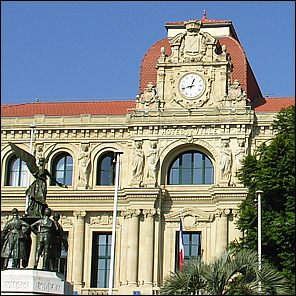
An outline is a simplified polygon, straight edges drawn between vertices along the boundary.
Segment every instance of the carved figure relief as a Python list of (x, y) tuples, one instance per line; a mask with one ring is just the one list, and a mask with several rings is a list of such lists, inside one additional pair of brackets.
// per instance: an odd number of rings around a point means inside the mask
[(245, 140), (243, 139), (238, 139), (237, 142), (238, 146), (235, 151), (235, 169), (236, 171), (240, 169), (242, 165), (242, 160), (245, 156), (246, 152), (245, 145)]
[(220, 166), (221, 176), (221, 180), (225, 180), (230, 181), (231, 177), (232, 161), (232, 154), (231, 150), (229, 146), (229, 140), (225, 139), (221, 141), (221, 145), (220, 154), (221, 152), (220, 161)]
[(40, 158), (44, 158), (44, 155), (43, 150), (44, 144), (42, 143), (37, 143), (35, 147), (35, 154), (36, 160), (38, 163)]
[(245, 91), (243, 91), (238, 80), (236, 80), (229, 86), (228, 91), (228, 96), (224, 99), (224, 103), (225, 107), (232, 106), (241, 107), (245, 107), (247, 103), (251, 102), (250, 101), (247, 97), (247, 95)]
[(144, 93), (137, 97), (136, 106), (137, 104), (137, 109), (151, 109), (158, 110), (160, 106), (159, 101), (158, 94), (156, 86), (153, 85), (151, 81), (144, 90)]
[(139, 181), (139, 185), (143, 180), (143, 176), (144, 162), (144, 153), (142, 149), (142, 141), (140, 140), (135, 140), (135, 148), (133, 153), (132, 168), (132, 176), (133, 180), (138, 181)]
[(147, 157), (147, 178), (156, 182), (157, 178), (157, 171), (158, 159), (157, 142), (152, 140), (150, 142), (150, 149), (148, 150)]
[(89, 178), (91, 166), (90, 154), (89, 149), (89, 144), (83, 143), (81, 145), (81, 152), (78, 158), (78, 169), (79, 167), (78, 174), (78, 185), (82, 186), (87, 189), (88, 187), (89, 189)]

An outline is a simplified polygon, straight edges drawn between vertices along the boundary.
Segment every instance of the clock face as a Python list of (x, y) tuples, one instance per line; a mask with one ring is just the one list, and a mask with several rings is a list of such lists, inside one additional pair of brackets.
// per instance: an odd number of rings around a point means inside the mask
[(182, 78), (181, 79), (179, 85), (180, 92), (186, 97), (189, 98), (193, 98), (197, 97), (204, 92), (205, 84), (203, 78), (198, 75), (194, 73), (189, 73), (191, 74), (187, 74)]

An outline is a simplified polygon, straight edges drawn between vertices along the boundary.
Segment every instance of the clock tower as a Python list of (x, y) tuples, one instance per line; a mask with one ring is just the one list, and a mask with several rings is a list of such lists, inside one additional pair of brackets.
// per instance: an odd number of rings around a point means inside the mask
[[(148, 72), (145, 58), (152, 60), (152, 55), (157, 55), (151, 51), (159, 50), (157, 59), (154, 65), (155, 76), (145, 85), (144, 78), (141, 78), (140, 94), (137, 98), (137, 110), (182, 111), (190, 111), (225, 108), (244, 108), (250, 105), (250, 100), (247, 96), (247, 78), (244, 74), (241, 65), (235, 65), (235, 71), (232, 59), (232, 55), (228, 52), (227, 43), (235, 50), (241, 49), (242, 60), (246, 60), (233, 27), (230, 21), (220, 21), (208, 20), (204, 14), (203, 20), (191, 20), (183, 22), (171, 23), (166, 23), (166, 27), (168, 31), (168, 38), (160, 41), (154, 45), (143, 60), (142, 68), (143, 76), (147, 77)], [(257, 95), (261, 95), (259, 88)]]

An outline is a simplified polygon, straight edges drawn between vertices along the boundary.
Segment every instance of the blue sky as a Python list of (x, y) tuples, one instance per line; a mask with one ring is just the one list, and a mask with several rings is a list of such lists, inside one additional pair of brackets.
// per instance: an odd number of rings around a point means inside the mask
[(202, 18), (203, 10), (207, 10), (207, 19), (231, 20), (264, 96), (268, 92), (272, 97), (295, 96), (295, 1), (1, 1), (1, 104), (33, 102), (38, 98), (40, 102), (61, 101), (109, 100), (134, 100), (139, 90), (139, 74), (141, 61), (147, 50), (156, 42), (166, 36), (165, 22), (183, 21)]

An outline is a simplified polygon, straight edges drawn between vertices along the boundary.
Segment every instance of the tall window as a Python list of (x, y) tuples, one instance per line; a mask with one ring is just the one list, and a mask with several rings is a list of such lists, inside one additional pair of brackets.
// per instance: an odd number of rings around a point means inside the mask
[(15, 156), (13, 156), (10, 160), (8, 164), (8, 172), (7, 176), (6, 185), (13, 186), (27, 186), (28, 184), (29, 172), (27, 167), (24, 161), (23, 161), (19, 158)]
[(93, 243), (92, 262), (91, 283), (91, 287), (98, 288), (107, 288), (109, 281), (110, 265), (111, 245), (112, 233), (101, 233), (93, 232)]
[[(53, 170), (52, 174), (56, 179), (59, 182), (66, 185), (70, 186), (72, 185), (73, 167), (73, 158), (67, 153), (62, 153), (55, 158), (53, 164)], [(51, 181), (51, 185), (55, 185), (55, 183)]]
[(175, 158), (171, 165), (169, 169), (168, 180), (168, 184), (173, 185), (188, 185), (209, 184), (213, 184), (213, 166), (211, 160), (207, 156), (202, 153), (194, 151), (189, 151), (182, 154)]
[(97, 180), (96, 184), (99, 185), (106, 185), (104, 186), (114, 185), (115, 171), (114, 153), (112, 152), (107, 152), (98, 160), (98, 164), (97, 168), (98, 168), (97, 176)]
[[(184, 250), (184, 260), (185, 262), (196, 257), (201, 256), (201, 233), (199, 232), (183, 232)], [(179, 232), (177, 232), (176, 241), (176, 269), (179, 265), (179, 258), (178, 254), (179, 248), (178, 250), (179, 240)]]

